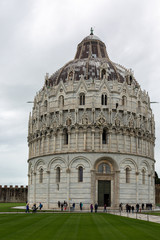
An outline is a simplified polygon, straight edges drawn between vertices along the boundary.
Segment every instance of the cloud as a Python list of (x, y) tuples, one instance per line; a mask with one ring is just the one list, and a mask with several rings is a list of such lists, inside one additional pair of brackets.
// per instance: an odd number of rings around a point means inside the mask
[[(118, 0), (86, 0), (79, 0), (75, 1), (71, 0), (30, 0), (26, 1), (16, 0), (0, 0), (0, 27), (1, 31), (0, 46), (0, 94), (1, 98), (0, 105), (0, 162), (1, 166), (0, 173), (0, 184), (27, 184), (27, 168), (28, 148), (27, 144), (28, 122), (28, 118), (32, 105), (25, 103), (28, 101), (33, 101), (35, 94), (43, 87), (45, 72), (51, 74), (74, 57), (78, 43), (87, 35), (89, 35), (90, 27), (94, 27), (94, 34), (99, 36), (106, 45), (108, 53), (112, 61), (133, 69), (136, 78), (142, 88), (149, 92), (150, 100), (160, 102), (159, 87), (160, 87), (159, 74), (159, 62), (160, 50), (159, 46), (160, 38), (160, 4), (159, 0), (149, 1), (151, 0)], [(152, 105), (155, 116), (156, 126), (156, 138), (155, 159), (157, 160), (156, 169), (160, 176), (160, 155), (159, 151), (160, 147), (160, 125), (159, 118), (160, 112), (159, 104)]]

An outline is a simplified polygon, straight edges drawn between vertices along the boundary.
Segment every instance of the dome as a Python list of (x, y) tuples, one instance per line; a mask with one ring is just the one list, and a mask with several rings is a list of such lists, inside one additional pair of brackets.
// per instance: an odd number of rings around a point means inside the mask
[[(74, 81), (79, 81), (81, 77), (81, 75), (83, 75), (85, 80), (92, 79), (99, 79), (103, 78), (104, 74), (107, 77), (108, 81), (112, 81), (116, 79), (120, 82), (124, 82), (126, 78), (131, 80), (130, 83), (133, 79), (133, 77), (131, 72), (122, 66), (119, 65), (112, 62), (109, 57), (106, 48), (105, 44), (100, 40), (100, 38), (92, 34), (90, 34), (90, 35), (86, 37), (78, 44), (77, 49), (74, 60), (71, 61), (67, 63), (61, 68), (53, 74), (52, 74), (47, 82), (47, 85), (54, 86), (52, 85), (56, 85), (61, 81), (66, 82), (68, 78), (68, 76), (71, 72), (73, 82)], [(137, 84), (138, 83), (134, 80), (135, 84)]]

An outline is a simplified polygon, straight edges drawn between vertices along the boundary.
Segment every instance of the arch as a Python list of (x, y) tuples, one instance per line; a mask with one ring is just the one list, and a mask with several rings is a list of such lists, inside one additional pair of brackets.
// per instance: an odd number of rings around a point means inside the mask
[[(58, 161), (62, 161), (65, 165), (66, 168), (67, 166), (65, 161), (66, 160), (61, 157), (54, 157), (54, 158), (50, 160), (47, 167), (47, 171), (50, 171), (51, 167), (51, 166), (54, 162), (58, 160)], [(59, 163), (57, 165), (61, 166), (59, 164)]]
[(124, 94), (122, 97), (122, 106), (126, 106), (127, 104), (127, 98)]
[(65, 128), (63, 131), (64, 137), (64, 145), (68, 145), (68, 129)]
[(87, 162), (89, 167), (91, 167), (91, 161), (87, 158), (82, 156), (78, 156), (74, 158), (73, 158), (70, 163), (69, 166), (70, 167), (72, 167), (73, 163), (77, 161), (78, 161), (78, 163), (76, 167), (77, 169), (77, 166), (81, 166), (80, 165), (84, 167), (85, 168), (83, 164), (80, 163), (80, 160), (86, 161)]
[(107, 105), (107, 94), (105, 93), (104, 92), (101, 96), (101, 105)]
[(103, 173), (108, 174), (106, 173), (111, 173), (111, 169), (109, 164), (105, 162), (101, 162), (103, 163), (98, 164), (98, 171), (99, 173)]
[(105, 157), (101, 157), (96, 160), (94, 164), (94, 169), (98, 171), (98, 168), (99, 164), (104, 163), (106, 163), (110, 166), (111, 172), (115, 170), (118, 170), (118, 166), (116, 161), (112, 158), (104, 156)]
[(34, 171), (35, 173), (37, 169), (40, 164), (40, 167), (45, 165), (45, 164), (44, 160), (40, 159), (38, 159), (34, 166)]
[(78, 100), (80, 100), (79, 105), (85, 105), (85, 94), (84, 93), (80, 93), (79, 96), (80, 99)]
[[(133, 159), (129, 158), (126, 158), (121, 161), (119, 166), (121, 167), (124, 163), (125, 165), (125, 162), (129, 161), (134, 165), (136, 173), (137, 171), (138, 173), (138, 167), (136, 163)], [(127, 162), (126, 166), (129, 166)]]
[(60, 95), (58, 99), (58, 105), (59, 107), (63, 107), (64, 105), (64, 96), (62, 95)]

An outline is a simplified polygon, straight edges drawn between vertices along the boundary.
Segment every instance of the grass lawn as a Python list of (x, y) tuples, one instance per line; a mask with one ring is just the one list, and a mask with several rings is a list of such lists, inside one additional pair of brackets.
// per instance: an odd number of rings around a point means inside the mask
[(160, 239), (160, 225), (156, 223), (147, 222), (134, 219), (129, 219), (124, 217), (116, 216), (104, 213), (90, 214), (92, 213), (72, 213), (74, 214), (68, 213), (52, 213), (32, 214), (4, 214), (0, 215), (0, 240), (52, 240), (81, 240), (102, 240), (133, 240), (145, 240)]
[(23, 212), (26, 210), (22, 209), (12, 209), (12, 207), (20, 206), (24, 206), (27, 204), (23, 203), (0, 203), (0, 212)]

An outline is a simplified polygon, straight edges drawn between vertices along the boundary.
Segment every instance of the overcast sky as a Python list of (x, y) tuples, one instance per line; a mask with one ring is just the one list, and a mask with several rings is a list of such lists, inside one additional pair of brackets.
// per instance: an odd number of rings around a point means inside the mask
[[(27, 162), (28, 156), (27, 133), (29, 112), (32, 110), (32, 104), (27, 104), (27, 101), (33, 101), (36, 92), (40, 90), (44, 83), (44, 77), (46, 73), (52, 74), (75, 56), (77, 45), (85, 37), (90, 34), (90, 28), (94, 27), (94, 33), (106, 44), (107, 50), (111, 60), (133, 70), (134, 74), (142, 89), (148, 91), (151, 101), (160, 102), (160, 0), (67, 0), (0, 0), (0, 109), (0, 185), (27, 185)], [(156, 145), (155, 149), (156, 169), (160, 177), (160, 103), (151, 105), (155, 115), (156, 129)]]

